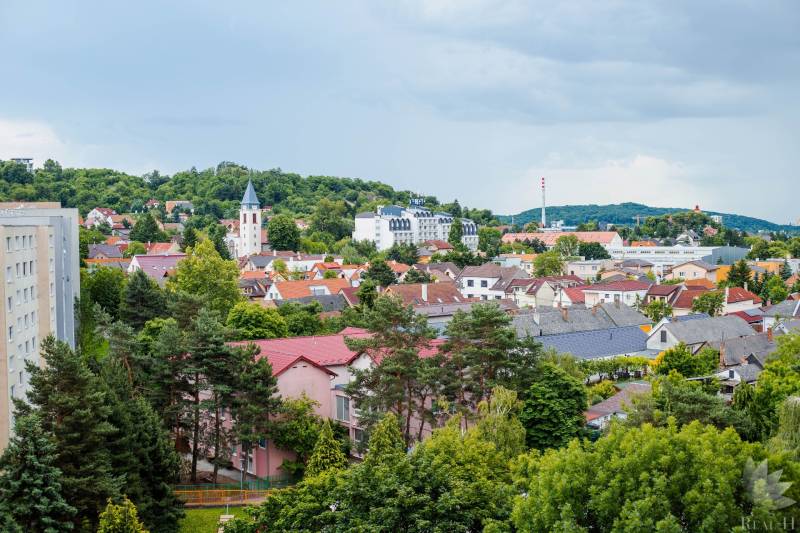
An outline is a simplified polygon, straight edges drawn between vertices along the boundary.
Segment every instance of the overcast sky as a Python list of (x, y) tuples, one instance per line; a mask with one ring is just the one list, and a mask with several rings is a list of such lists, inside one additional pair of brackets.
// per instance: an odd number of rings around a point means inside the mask
[(538, 176), (547, 176), (550, 205), (636, 201), (658, 206), (700, 207), (762, 217), (783, 223), (800, 218), (800, 137), (800, 1), (587, 1), (551, 2), (472, 0), (344, 1), (76, 1), (0, 0), (0, 159), (28, 154), (40, 161), (51, 156), (66, 166), (111, 167), (138, 174), (154, 169), (170, 173), (195, 166), (204, 169), (226, 159), (256, 168), (372, 179), (507, 214), (540, 205)]

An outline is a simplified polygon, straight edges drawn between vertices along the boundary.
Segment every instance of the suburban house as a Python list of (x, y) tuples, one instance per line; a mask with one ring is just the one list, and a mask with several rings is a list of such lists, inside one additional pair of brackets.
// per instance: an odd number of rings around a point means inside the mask
[(614, 268), (614, 261), (607, 259), (599, 259), (597, 260), (582, 260), (568, 261), (566, 264), (566, 271), (569, 275), (576, 276), (585, 281), (595, 281), (601, 273), (607, 270)]
[[(310, 272), (317, 263), (324, 262), (326, 255), (322, 254), (306, 254), (282, 251), (271, 251), (251, 255), (240, 260), (240, 270), (250, 271), (253, 270), (262, 270), (270, 272), (274, 270), (273, 265), (275, 260), (282, 260), (286, 266), (288, 272)], [(334, 262), (341, 264), (342, 260), (341, 257), (333, 257)]]
[(706, 262), (701, 260), (693, 260), (673, 266), (669, 273), (665, 275), (665, 279), (671, 280), (676, 279), (688, 280), (697, 279), (706, 279), (713, 282), (717, 282), (717, 274), (718, 266)]
[(536, 339), (546, 349), (553, 349), (560, 353), (569, 353), (579, 360), (600, 359), (622, 356), (652, 357), (654, 353), (648, 352), (647, 343), (647, 334), (638, 326), (630, 326), (572, 332), (545, 336)]
[(622, 268), (630, 269), (638, 273), (642, 274), (646, 274), (652, 271), (655, 265), (651, 262), (644, 259), (630, 258), (632, 259), (625, 259), (620, 262), (618, 266)]
[(421, 263), (415, 264), (412, 268), (419, 270), (428, 274), (435, 279), (435, 281), (455, 281), (461, 273), (461, 269), (454, 263), (450, 262), (442, 262), (440, 263), (425, 264)]
[(671, 305), (674, 303), (678, 296), (684, 288), (681, 284), (673, 284), (669, 285), (653, 285), (649, 288), (644, 300), (645, 305), (655, 301), (662, 301)]
[(102, 244), (90, 244), (88, 247), (88, 259), (120, 259), (124, 256), (117, 246), (100, 243)]
[(611, 397), (591, 406), (584, 413), (586, 420), (587, 426), (593, 429), (605, 429), (613, 418), (623, 419), (627, 418), (626, 409), (630, 406), (631, 398), (637, 394), (645, 394), (651, 391), (651, 387), (649, 383), (644, 382), (642, 383), (631, 383), (621, 386), (621, 390)]
[[(429, 326), (436, 330), (438, 334), (442, 334), (456, 312), (461, 311), (468, 313), (474, 305), (482, 303), (481, 301), (463, 301), (459, 303), (419, 305), (414, 307), (415, 314), (423, 315), (427, 318)], [(513, 301), (506, 299), (496, 300), (493, 303), (497, 305), (508, 314), (513, 316), (519, 309)]]
[(564, 288), (573, 288), (585, 284), (578, 276), (550, 276), (530, 279), (525, 278), (513, 280), (506, 289), (507, 297), (511, 298), (521, 307), (549, 307), (558, 306), (559, 298), (566, 304), (566, 300), (560, 292)]
[(439, 283), (425, 283), (403, 284), (391, 285), (385, 289), (384, 294), (394, 295), (399, 297), (406, 306), (410, 305), (415, 306), (434, 304), (446, 304), (461, 303), (467, 300), (459, 291), (454, 282), (441, 282)]
[(145, 243), (146, 255), (168, 255), (180, 253), (180, 245), (176, 242), (153, 242), (153, 243)]
[(90, 228), (98, 226), (105, 223), (110, 227), (113, 227), (114, 221), (112, 217), (117, 215), (116, 211), (110, 208), (96, 207), (88, 213), (84, 221), (84, 227)]
[(763, 328), (765, 331), (770, 328), (774, 328), (778, 322), (782, 322), (789, 321), (793, 319), (800, 319), (800, 300), (786, 300), (786, 301), (766, 307), (763, 312)]
[(545, 246), (549, 249), (555, 246), (557, 239), (562, 236), (573, 235), (581, 242), (588, 243), (599, 243), (605, 248), (619, 248), (623, 246), (623, 240), (617, 232), (611, 231), (582, 232), (576, 231), (560, 231), (558, 232), (533, 232), (507, 233), (502, 236), (502, 243), (508, 243), (530, 241), (537, 239), (543, 242)]
[(517, 337), (536, 337), (575, 332), (633, 326), (638, 327), (644, 331), (649, 331), (651, 320), (631, 307), (622, 305), (618, 306), (611, 304), (600, 304), (591, 308), (577, 307), (564, 307), (560, 308), (548, 307), (537, 308), (532, 311), (520, 311), (512, 317), (512, 324), (517, 332)]
[(554, 307), (569, 307), (581, 305), (585, 307), (585, 295), (583, 291), (589, 285), (580, 285), (570, 287), (564, 286), (560, 286), (556, 288), (553, 304)]
[(532, 253), (502, 253), (494, 261), (504, 267), (516, 267), (520, 268), (532, 276), (534, 272), (534, 261), (538, 254)]
[(634, 280), (626, 280), (607, 283), (600, 283), (582, 289), (585, 296), (585, 306), (590, 307), (598, 303), (617, 302), (630, 306), (636, 305), (639, 302), (643, 302), (652, 283), (648, 283)]
[(653, 328), (647, 340), (647, 347), (651, 350), (663, 351), (672, 348), (681, 342), (685, 344), (695, 353), (707, 343), (728, 341), (741, 337), (747, 337), (756, 333), (746, 322), (735, 316), (720, 316), (688, 320), (662, 321)]
[(300, 305), (319, 304), (322, 310), (320, 314), (321, 318), (339, 315), (341, 311), (350, 306), (340, 292), (335, 294), (306, 296), (298, 298), (293, 298), (275, 301), (275, 304), (279, 307), (288, 304), (295, 303)]
[(171, 200), (165, 202), (165, 210), (167, 214), (171, 214), (175, 209), (179, 209), (183, 211), (193, 211), (194, 207), (191, 201), (185, 200)]
[(177, 267), (177, 263), (186, 257), (186, 254), (172, 254), (170, 255), (136, 255), (132, 257), (128, 269), (128, 273), (131, 274), (137, 270), (141, 270), (155, 281), (161, 286), (165, 284), (167, 277), (173, 274)]
[(518, 267), (502, 267), (494, 263), (486, 263), (479, 266), (466, 266), (462, 271), (457, 279), (457, 283), (463, 296), (470, 298), (478, 298), (485, 300), (501, 299), (505, 297), (505, 288), (515, 279), (529, 277), (527, 273)]
[(432, 240), (428, 240), (423, 242), (419, 247), (427, 250), (432, 253), (446, 253), (454, 249), (452, 245), (446, 241), (438, 239), (434, 239)]
[(312, 296), (337, 294), (343, 288), (350, 287), (350, 283), (346, 280), (338, 278), (332, 279), (279, 281), (272, 283), (266, 293), (265, 300), (279, 300)]

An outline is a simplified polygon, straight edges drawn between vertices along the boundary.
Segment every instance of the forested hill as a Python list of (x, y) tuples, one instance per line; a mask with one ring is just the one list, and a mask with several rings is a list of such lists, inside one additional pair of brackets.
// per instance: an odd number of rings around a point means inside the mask
[[(548, 206), (546, 212), (548, 220), (564, 220), (567, 225), (574, 225), (592, 220), (602, 223), (624, 224), (628, 225), (635, 224), (636, 215), (640, 216), (642, 221), (649, 216), (659, 216), (671, 213), (686, 211), (690, 208), (666, 208), (652, 207), (641, 204), (629, 203), (602, 205), (582, 205)], [(754, 232), (759, 230), (796, 232), (800, 230), (797, 226), (783, 225), (752, 217), (733, 214), (705, 211), (709, 215), (722, 215), (724, 226), (750, 232)], [(534, 208), (512, 216), (515, 224), (523, 225), (532, 221), (539, 221), (541, 217), (541, 208)], [(497, 215), (505, 223), (511, 223), (512, 215)]]
[[(33, 173), (28, 173), (23, 165), (9, 161), (0, 161), (0, 201), (60, 201), (64, 207), (77, 207), (83, 216), (95, 207), (110, 207), (119, 213), (140, 212), (148, 199), (192, 201), (197, 214), (214, 216), (218, 218), (238, 218), (239, 205), (248, 179), (252, 179), (262, 206), (272, 206), (275, 213), (286, 213), (299, 217), (311, 215), (322, 198), (344, 202), (343, 215), (351, 219), (356, 212), (371, 210), (380, 204), (394, 204), (407, 205), (412, 195), (411, 191), (400, 191), (377, 181), (325, 176), (302, 176), (277, 169), (256, 170), (231, 162), (223, 162), (213, 168), (198, 170), (194, 168), (170, 176), (154, 171), (139, 177), (115, 170), (90, 168), (62, 168), (59, 163), (49, 160)], [(481, 224), (497, 223), (490, 210), (462, 208), (458, 203), (440, 204), (436, 197), (426, 196), (423, 203), (428, 207), (449, 211), (456, 215), (472, 218)]]

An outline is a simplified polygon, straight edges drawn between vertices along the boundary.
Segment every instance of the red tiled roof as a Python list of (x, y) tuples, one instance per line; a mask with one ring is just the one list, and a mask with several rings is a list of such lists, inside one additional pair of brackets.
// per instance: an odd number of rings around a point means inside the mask
[(359, 304), (359, 299), (357, 293), (360, 287), (347, 287), (340, 289), (339, 293), (345, 298), (349, 305), (354, 306)]
[(649, 241), (631, 241), (630, 244), (631, 247), (653, 247), (657, 246), (655, 242)]
[(402, 275), (410, 269), (410, 266), (393, 260), (394, 261), (387, 261), (387, 264), (390, 268), (395, 274)]
[(585, 303), (585, 295), (582, 289), (587, 288), (584, 286), (580, 286), (576, 287), (569, 287), (563, 289), (563, 293), (567, 295), (570, 300), (573, 304)]
[(709, 291), (704, 288), (694, 287), (692, 288), (688, 288), (682, 291), (675, 300), (673, 304), (672, 303), (673, 308), (687, 309), (691, 309), (693, 304), (694, 299)]
[(267, 279), (267, 272), (263, 271), (245, 271), (240, 273), (240, 279)]
[(706, 278), (700, 278), (698, 279), (685, 280), (683, 283), (688, 287), (702, 287), (710, 290), (716, 288), (716, 284)]
[(169, 254), (173, 249), (175, 243), (169, 242), (153, 242), (155, 243), (145, 244), (145, 247), (147, 251), (147, 255), (160, 255)]
[(313, 265), (313, 268), (325, 270), (328, 269), (342, 269), (342, 265), (338, 263), (334, 262), (318, 262)]
[(750, 324), (761, 324), (764, 318), (762, 314), (755, 315), (751, 315), (744, 311), (735, 311), (737, 312), (727, 313), (727, 315), (734, 315), (744, 320)]
[(652, 285), (648, 291), (647, 296), (668, 296), (677, 290), (681, 289), (680, 284), (673, 284), (671, 285), (668, 284), (664, 285)]
[(349, 280), (335, 278), (333, 279), (309, 280), (294, 280), (290, 281), (276, 282), (275, 286), (283, 299), (298, 298), (312, 295), (311, 290), (311, 286), (326, 286), (331, 294), (337, 294), (339, 290), (350, 286)]
[(608, 283), (602, 283), (589, 286), (581, 289), (585, 291), (637, 291), (646, 290), (650, 288), (652, 284), (635, 280), (621, 280)]
[(270, 357), (270, 361), (273, 356), (293, 357), (303, 357), (321, 366), (332, 366), (345, 365), (351, 362), (358, 354), (350, 350), (344, 342), (345, 337), (366, 338), (372, 335), (366, 330), (358, 328), (349, 327), (336, 334), (328, 335), (255, 340), (231, 343), (233, 345), (245, 345), (251, 342), (260, 348), (259, 356), (265, 356)]
[(727, 303), (734, 303), (751, 300), (755, 303), (761, 303), (762, 299), (757, 295), (749, 291), (739, 287), (731, 287), (727, 290), (728, 294), (727, 299)]
[(449, 243), (443, 240), (435, 239), (431, 240), (423, 241), (423, 246), (428, 247), (434, 247), (439, 250), (448, 250), (453, 249), (453, 246)]
[[(466, 300), (458, 290), (454, 283), (450, 282), (442, 282), (438, 283), (429, 283), (425, 284), (421, 283), (392, 285), (387, 288), (385, 292), (390, 294), (394, 294), (400, 297), (404, 305), (424, 305), (430, 303), (442, 304), (457, 303), (462, 302)], [(423, 287), (425, 287), (426, 293), (426, 298), (423, 298)]]

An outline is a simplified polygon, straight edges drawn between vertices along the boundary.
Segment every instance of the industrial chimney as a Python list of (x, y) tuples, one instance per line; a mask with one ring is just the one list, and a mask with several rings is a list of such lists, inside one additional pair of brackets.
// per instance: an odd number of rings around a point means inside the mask
[(545, 179), (543, 176), (541, 179), (542, 205), (541, 210), (541, 228), (543, 231), (546, 226), (546, 208), (545, 185)]

